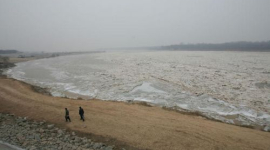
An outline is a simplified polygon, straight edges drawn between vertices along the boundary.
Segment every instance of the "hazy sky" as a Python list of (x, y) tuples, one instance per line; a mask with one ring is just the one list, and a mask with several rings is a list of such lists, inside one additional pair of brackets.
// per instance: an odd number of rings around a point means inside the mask
[(265, 41), (270, 40), (270, 0), (0, 0), (0, 49), (15, 49), (27, 51), (72, 51), (93, 50), (98, 48), (119, 47), (148, 46), (153, 46), (186, 43), (197, 43), (201, 42), (216, 43), (234, 41)]

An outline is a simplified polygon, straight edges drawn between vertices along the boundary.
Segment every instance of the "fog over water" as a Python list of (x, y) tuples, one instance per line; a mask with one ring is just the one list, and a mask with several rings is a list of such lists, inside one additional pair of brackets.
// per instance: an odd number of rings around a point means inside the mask
[(111, 1), (89, 0), (82, 0), (78, 1), (68, 0), (24, 0), (22, 1), (0, 0), (0, 49), (15, 49), (25, 51), (84, 51), (93, 50), (101, 48), (128, 47), (155, 46), (185, 43), (218, 43), (236, 41), (266, 41), (270, 40), (270, 0), (217, 0), (172, 0), (168, 1), (164, 0), (115, 0)]

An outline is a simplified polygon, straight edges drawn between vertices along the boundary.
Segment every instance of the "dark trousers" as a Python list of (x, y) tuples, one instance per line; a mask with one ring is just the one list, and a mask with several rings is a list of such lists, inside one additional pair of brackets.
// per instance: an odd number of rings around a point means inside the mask
[(71, 120), (69, 116), (65, 116), (66, 122), (69, 122), (67, 121), (71, 122)]
[(84, 115), (82, 114), (80, 114), (81, 119), (79, 119), (84, 121)]

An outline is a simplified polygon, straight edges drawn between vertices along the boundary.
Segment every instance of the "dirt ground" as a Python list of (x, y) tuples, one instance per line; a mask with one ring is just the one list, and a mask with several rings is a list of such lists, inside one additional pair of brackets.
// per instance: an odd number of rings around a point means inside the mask
[[(65, 98), (57, 98), (35, 92), (31, 86), (22, 82), (12, 79), (0, 77), (0, 112), (5, 113), (11, 113), (20, 116), (26, 116), (30, 119), (37, 120), (45, 120), (58, 126), (72, 130), (85, 136), (90, 136), (96, 140), (106, 143), (115, 145), (118, 147), (125, 147), (128, 149), (149, 149), (176, 150), (203, 149), (208, 150), (231, 149), (239, 150), (243, 149), (262, 150), (270, 150), (270, 133), (209, 120), (199, 116), (181, 114), (173, 111), (165, 110), (159, 107), (152, 107), (136, 104), (131, 104), (122, 102), (118, 102), (95, 100), (73, 100)], [(70, 110), (71, 123), (66, 123), (64, 119), (65, 107)], [(78, 111), (79, 106), (83, 107), (85, 114), (85, 122), (80, 121)]]
[(30, 57), (24, 58), (10, 57), (9, 60), (10, 63), (15, 63), (27, 61), (38, 59), (35, 57)]

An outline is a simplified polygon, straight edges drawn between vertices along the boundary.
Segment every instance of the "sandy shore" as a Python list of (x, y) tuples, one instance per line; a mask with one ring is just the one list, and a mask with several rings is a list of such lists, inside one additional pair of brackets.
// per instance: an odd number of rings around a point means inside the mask
[[(0, 112), (5, 113), (11, 113), (20, 116), (29, 117), (27, 118), (40, 121), (44, 120), (55, 124), (60, 127), (66, 128), (80, 133), (89, 136), (93, 139), (101, 141), (105, 143), (116, 145), (118, 147), (125, 147), (128, 149), (173, 149), (177, 150), (182, 149), (270, 149), (270, 133), (236, 126), (208, 120), (202, 117), (182, 114), (172, 111), (165, 110), (158, 107), (152, 107), (136, 104), (132, 104), (121, 102), (94, 100), (87, 101), (83, 100), (74, 100), (63, 98), (57, 98), (35, 92), (32, 86), (16, 80), (3, 77), (0, 80)], [(64, 119), (64, 107), (69, 108), (72, 122), (67, 124)], [(78, 110), (79, 105), (84, 108), (86, 121), (82, 123), (79, 119)]]

